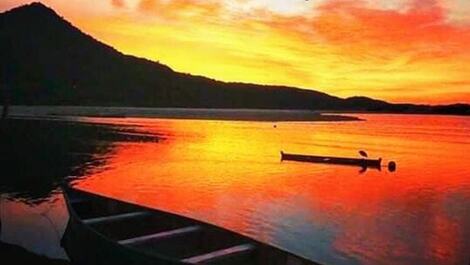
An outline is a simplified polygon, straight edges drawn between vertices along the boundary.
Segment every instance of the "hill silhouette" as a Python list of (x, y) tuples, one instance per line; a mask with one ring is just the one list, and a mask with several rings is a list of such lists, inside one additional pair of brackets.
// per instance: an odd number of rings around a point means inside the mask
[(270, 86), (241, 83), (227, 83), (203, 77), (175, 72), (167, 66), (153, 61), (124, 54), (84, 33), (41, 3), (31, 3), (0, 14), (0, 49), (1, 71), (0, 81), (9, 87), (9, 101), (13, 104), (36, 105), (129, 106), (156, 107), (236, 108), (257, 108), (367, 111), (470, 114), (470, 105), (461, 104), (448, 106), (432, 106), (404, 104), (394, 104), (363, 97), (356, 97), (344, 99), (316, 91), (282, 86)]

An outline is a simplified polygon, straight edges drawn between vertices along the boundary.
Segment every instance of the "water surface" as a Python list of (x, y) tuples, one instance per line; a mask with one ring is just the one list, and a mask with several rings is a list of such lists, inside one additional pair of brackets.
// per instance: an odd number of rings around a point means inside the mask
[[(316, 261), (331, 265), (363, 264), (468, 264), (470, 249), (470, 171), (467, 154), (470, 149), (470, 118), (448, 116), (385, 115), (360, 114), (361, 122), (287, 122), (283, 123), (259, 122), (211, 121), (126, 118), (87, 118), (86, 122), (136, 126), (139, 131), (159, 135), (159, 142), (116, 142), (106, 156), (105, 162), (87, 171), (84, 176), (73, 182), (80, 188), (127, 201), (188, 216), (216, 224), (288, 250)], [(280, 161), (280, 150), (295, 153), (357, 157), (357, 150), (366, 150), (371, 157), (382, 157), (386, 163), (391, 160), (397, 161), (397, 172), (370, 169), (362, 173), (359, 168)]]

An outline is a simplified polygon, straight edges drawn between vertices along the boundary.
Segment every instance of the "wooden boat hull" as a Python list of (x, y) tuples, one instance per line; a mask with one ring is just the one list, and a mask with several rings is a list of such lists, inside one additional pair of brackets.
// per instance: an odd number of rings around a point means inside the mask
[(147, 253), (138, 253), (134, 250), (121, 246), (115, 242), (105, 237), (95, 230), (83, 223), (81, 219), (76, 213), (72, 207), (67, 193), (63, 192), (66, 199), (67, 207), (69, 214), (69, 218), (67, 226), (61, 240), (61, 244), (70, 259), (72, 264), (77, 265), (83, 265), (87, 264), (98, 265), (103, 265), (108, 264), (117, 265), (140, 264), (144, 265), (159, 264), (166, 264), (171, 265), (180, 263), (174, 261), (163, 259), (156, 260), (155, 256)]
[(352, 158), (321, 156), (309, 155), (293, 154), (285, 153), (281, 151), (281, 160), (285, 160), (301, 162), (317, 163), (328, 164), (347, 165), (352, 166), (358, 166), (366, 168), (374, 168), (381, 169), (381, 164), (382, 158), (376, 159)]
[[(62, 238), (61, 243), (73, 264), (80, 265), (112, 265), (201, 264), (243, 264), (302, 265), (319, 264), (280, 249), (246, 237), (225, 229), (189, 218), (128, 203), (70, 188), (65, 186), (64, 191), (68, 211), (70, 216), (66, 230)], [(108, 214), (115, 214), (102, 217), (92, 216), (97, 211), (109, 210)], [(148, 218), (140, 220), (137, 218), (139, 213), (149, 213)], [(152, 231), (157, 233), (147, 235), (142, 231)], [(132, 235), (137, 236), (128, 239)], [(201, 229), (194, 232), (196, 228)]]
[(159, 260), (156, 262), (154, 257), (149, 257), (144, 253), (137, 254), (133, 251), (115, 245), (114, 242), (104, 239), (94, 232), (84, 228), (80, 223), (70, 220), (68, 224), (65, 232), (62, 238), (61, 243), (71, 261), (71, 263), (76, 265), (89, 264), (117, 264), (115, 265), (140, 264), (148, 265), (155, 264), (181, 264), (163, 260)]

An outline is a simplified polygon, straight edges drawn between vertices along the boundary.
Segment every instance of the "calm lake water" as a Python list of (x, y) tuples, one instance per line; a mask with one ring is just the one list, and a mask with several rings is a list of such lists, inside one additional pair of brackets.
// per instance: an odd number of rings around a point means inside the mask
[[(157, 143), (117, 142), (108, 153), (99, 155), (106, 162), (90, 169), (73, 183), (79, 188), (120, 199), (200, 219), (244, 234), (322, 263), (331, 265), (370, 264), (451, 264), (468, 265), (470, 257), (470, 118), (449, 116), (391, 115), (360, 114), (361, 122), (288, 122), (284, 123), (147, 119), (131, 118), (86, 118), (85, 122), (135, 126), (137, 130), (158, 135), (161, 139)], [(61, 195), (54, 193), (45, 201), (34, 205), (24, 201), (12, 200), (13, 194), (3, 194), (1, 209), (3, 225), (1, 239), (53, 257), (64, 257), (57, 243), (67, 218)], [(397, 171), (371, 169), (360, 173), (361, 168), (280, 161), (280, 150), (285, 152), (357, 157), (359, 150), (366, 150), (370, 157), (382, 157), (386, 163), (392, 160), (397, 163)]]

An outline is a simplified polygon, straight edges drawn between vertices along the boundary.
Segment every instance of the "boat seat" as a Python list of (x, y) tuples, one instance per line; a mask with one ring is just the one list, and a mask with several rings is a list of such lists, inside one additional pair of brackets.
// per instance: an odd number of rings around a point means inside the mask
[(151, 215), (151, 212), (145, 211), (140, 211), (136, 212), (133, 212), (114, 215), (85, 219), (84, 218), (83, 223), (90, 225), (92, 225), (102, 223), (112, 222), (119, 221), (136, 218), (147, 216)]
[(119, 244), (126, 245), (132, 245), (143, 244), (157, 240), (168, 238), (180, 235), (182, 235), (194, 232), (199, 231), (203, 228), (202, 227), (198, 225), (192, 225), (194, 226), (189, 226), (181, 228), (165, 231), (153, 234), (141, 236), (133, 238), (126, 239), (118, 241)]
[(191, 264), (197, 264), (210, 262), (215, 261), (221, 259), (228, 258), (237, 255), (246, 254), (251, 252), (255, 249), (255, 245), (249, 243), (233, 246), (228, 248), (222, 249), (207, 253), (187, 258), (180, 261)]

